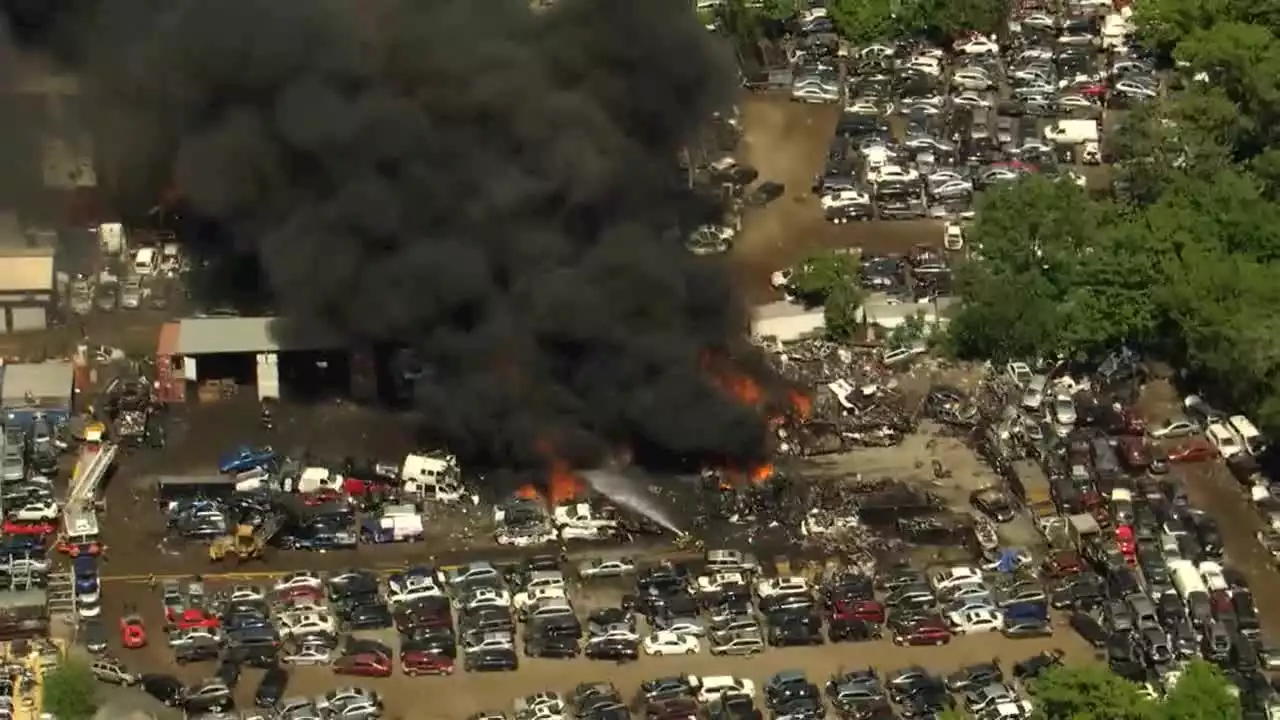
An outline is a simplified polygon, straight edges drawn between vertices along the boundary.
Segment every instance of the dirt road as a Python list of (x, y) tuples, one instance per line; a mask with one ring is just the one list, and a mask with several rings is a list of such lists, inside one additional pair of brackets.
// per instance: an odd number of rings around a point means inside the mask
[(836, 225), (824, 221), (818, 199), (811, 190), (816, 175), (821, 171), (840, 111), (835, 106), (795, 103), (784, 97), (750, 94), (740, 105), (744, 134), (738, 158), (758, 169), (761, 179), (784, 183), (786, 194), (765, 208), (750, 210), (744, 218), (744, 229), (735, 243), (734, 259), (748, 297), (757, 302), (777, 299), (767, 283), (771, 272), (803, 260), (810, 253), (825, 248), (858, 247), (870, 253), (904, 253), (917, 244), (940, 245), (942, 224), (932, 221), (877, 221)]

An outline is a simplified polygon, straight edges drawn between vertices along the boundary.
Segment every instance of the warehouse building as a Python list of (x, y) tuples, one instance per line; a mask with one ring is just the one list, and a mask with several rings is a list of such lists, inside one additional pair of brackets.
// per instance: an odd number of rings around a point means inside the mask
[(74, 386), (75, 368), (71, 362), (56, 361), (41, 363), (17, 363), (0, 366), (0, 409), (5, 423), (27, 425), (36, 415), (42, 415), (55, 422), (63, 422), (70, 418), (74, 410), (75, 400)]
[(48, 327), (50, 318), (56, 306), (55, 266), (56, 236), (24, 232), (16, 213), (0, 211), (0, 332), (43, 330)]
[(184, 402), (192, 398), (210, 401), (251, 390), (260, 399), (297, 400), (302, 401), (336, 397), (373, 399), (377, 393), (367, 391), (375, 388), (372, 354), (354, 354), (335, 340), (289, 331), (284, 321), (274, 317), (207, 317), (184, 319), (161, 328), (157, 349), (157, 385), (160, 398), (166, 402)]

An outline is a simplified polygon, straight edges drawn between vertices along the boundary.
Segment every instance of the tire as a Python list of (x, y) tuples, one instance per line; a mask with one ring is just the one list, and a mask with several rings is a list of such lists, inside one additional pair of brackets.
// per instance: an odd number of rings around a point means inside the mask
[(686, 655), (690, 655), (690, 656), (694, 655), (698, 652), (694, 649), (690, 649), (685, 652)]
[(419, 672), (415, 669), (406, 669), (405, 674), (409, 677), (417, 677)]

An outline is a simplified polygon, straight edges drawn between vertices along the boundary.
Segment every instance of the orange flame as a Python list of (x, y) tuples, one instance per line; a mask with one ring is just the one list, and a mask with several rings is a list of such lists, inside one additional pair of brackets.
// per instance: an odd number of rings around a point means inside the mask
[(754, 484), (762, 484), (772, 479), (776, 471), (775, 467), (772, 464), (766, 463), (757, 466), (753, 468), (750, 474), (750, 481)]
[(535, 486), (530, 484), (526, 484), (516, 489), (514, 494), (518, 497), (525, 499), (532, 500), (540, 499), (540, 494)]
[(547, 462), (547, 498), (550, 504), (555, 505), (580, 499), (585, 493), (585, 484), (573, 471), (571, 466), (556, 453), (551, 443), (545, 439), (538, 442), (538, 450)]
[(713, 362), (713, 356), (706, 352), (702, 358), (702, 367), (708, 374), (711, 380), (723, 391), (744, 404), (755, 406), (762, 404), (765, 398), (765, 393), (757, 381), (747, 374), (730, 367), (725, 367)]
[(553, 458), (549, 469), (548, 484), (549, 501), (554, 505), (577, 500), (583, 496), (585, 489), (584, 483), (574, 474), (568, 464), (561, 460)]
[(793, 412), (800, 421), (806, 420), (810, 417), (812, 410), (812, 400), (805, 394), (797, 390), (789, 390), (789, 396)]

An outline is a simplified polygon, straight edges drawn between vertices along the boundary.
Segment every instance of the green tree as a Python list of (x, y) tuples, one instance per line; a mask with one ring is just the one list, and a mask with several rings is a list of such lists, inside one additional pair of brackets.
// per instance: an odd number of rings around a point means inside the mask
[(1165, 698), (1159, 717), (1165, 720), (1236, 720), (1243, 716), (1240, 701), (1237, 694), (1231, 692), (1229, 681), (1217, 667), (1203, 661), (1195, 661), (1188, 666)]
[(788, 288), (795, 297), (810, 307), (822, 306), (830, 295), (840, 288), (857, 286), (860, 268), (852, 255), (836, 251), (826, 251), (811, 256), (794, 266), (788, 281)]
[(98, 707), (97, 694), (97, 683), (88, 666), (80, 661), (68, 660), (44, 677), (43, 697), (44, 701), (44, 711), (61, 720), (88, 720), (93, 717)]
[(834, 286), (824, 299), (823, 308), (827, 334), (835, 340), (846, 341), (854, 339), (861, 325), (860, 309), (864, 298), (860, 289), (851, 282)]
[(1032, 687), (1037, 717), (1041, 720), (1154, 720), (1159, 717), (1157, 705), (1145, 696), (1137, 685), (1113, 673), (1106, 666), (1090, 664), (1061, 666), (1047, 671), (1035, 681)]
[(891, 330), (886, 342), (891, 349), (901, 349), (915, 346), (925, 339), (928, 329), (928, 324), (924, 311), (919, 311), (905, 318), (903, 323)]
[(761, 4), (760, 11), (763, 16), (770, 19), (779, 21), (788, 20), (796, 15), (797, 3), (793, 0), (764, 0)]
[(902, 28), (896, 13), (899, 0), (833, 0), (827, 4), (831, 19), (840, 35), (857, 44), (864, 44), (876, 41), (893, 40), (900, 36)]

